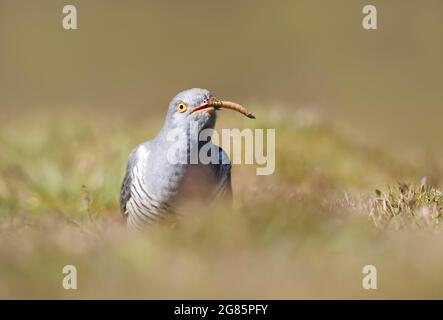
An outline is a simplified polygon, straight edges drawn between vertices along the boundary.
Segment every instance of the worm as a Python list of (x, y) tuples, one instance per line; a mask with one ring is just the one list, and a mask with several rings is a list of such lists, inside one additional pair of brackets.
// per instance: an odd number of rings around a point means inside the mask
[(248, 117), (248, 118), (255, 119), (255, 116), (245, 108), (241, 105), (233, 102), (227, 101), (211, 101), (210, 105), (217, 108), (221, 108), (230, 109), (238, 112)]

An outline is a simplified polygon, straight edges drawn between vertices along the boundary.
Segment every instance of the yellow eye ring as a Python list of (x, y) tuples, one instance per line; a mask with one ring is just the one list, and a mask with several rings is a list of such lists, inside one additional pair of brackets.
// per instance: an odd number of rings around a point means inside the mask
[(181, 103), (178, 103), (176, 107), (177, 111), (181, 113), (185, 112), (188, 108), (186, 104), (183, 102), (179, 102)]

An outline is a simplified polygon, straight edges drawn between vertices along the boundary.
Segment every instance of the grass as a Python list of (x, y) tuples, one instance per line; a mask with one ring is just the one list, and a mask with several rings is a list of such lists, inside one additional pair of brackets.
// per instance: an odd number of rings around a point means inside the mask
[(443, 192), (435, 188), (426, 185), (426, 179), (423, 180), (420, 185), (412, 185), (403, 183), (399, 183), (396, 189), (389, 187), (386, 193), (376, 189), (377, 196), (372, 202), (370, 208), (370, 215), (377, 226), (385, 226), (394, 224), (396, 228), (409, 227), (415, 227), (420, 229), (428, 226), (437, 228), (441, 226), (443, 211)]
[[(442, 298), (440, 271), (443, 267), (441, 223), (443, 206), (441, 162), (427, 158), (407, 158), (378, 146), (369, 146), (345, 136), (320, 119), (298, 112), (282, 117), (277, 114), (266, 116), (264, 108), (255, 122), (224, 112), (218, 127), (243, 127), (276, 128), (276, 173), (271, 176), (256, 176), (254, 166), (235, 166), (233, 174), (235, 201), (233, 209), (221, 205), (210, 212), (196, 205), (190, 213), (172, 224), (151, 226), (145, 233), (132, 233), (126, 230), (118, 209), (118, 193), (128, 154), (137, 143), (154, 135), (163, 120), (138, 116), (131, 118), (97, 117), (92, 113), (11, 119), (0, 130), (0, 298)], [(362, 267), (367, 264), (376, 265), (378, 273), (378, 289), (373, 291), (362, 290)], [(62, 267), (69, 263), (78, 268), (78, 291), (62, 289)]]

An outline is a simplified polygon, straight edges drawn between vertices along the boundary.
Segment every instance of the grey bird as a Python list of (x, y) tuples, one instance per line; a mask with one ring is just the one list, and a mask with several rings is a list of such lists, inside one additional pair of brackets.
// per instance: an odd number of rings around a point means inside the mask
[[(256, 118), (240, 105), (232, 102), (218, 100), (206, 89), (195, 88), (178, 93), (169, 104), (164, 124), (159, 133), (152, 139), (138, 145), (129, 155), (126, 172), (122, 183), (120, 197), (120, 207), (122, 215), (126, 218), (128, 226), (140, 229), (145, 225), (159, 220), (170, 214), (180, 214), (180, 201), (189, 198), (200, 200), (204, 203), (222, 198), (230, 199), (232, 194), (231, 177), (231, 164), (225, 151), (220, 147), (212, 143), (209, 136), (207, 141), (200, 141), (193, 136), (193, 130), (199, 134), (205, 129), (213, 129), (216, 121), (216, 111), (222, 108), (231, 109), (242, 113), (250, 118)], [(209, 158), (216, 161), (206, 162), (197, 157), (197, 161), (190, 159), (205, 146)]]

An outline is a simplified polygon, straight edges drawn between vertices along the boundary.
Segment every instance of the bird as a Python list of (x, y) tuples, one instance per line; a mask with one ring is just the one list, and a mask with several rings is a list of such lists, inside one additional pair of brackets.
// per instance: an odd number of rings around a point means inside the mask
[[(192, 129), (199, 134), (206, 129), (213, 130), (216, 122), (217, 111), (224, 108), (234, 110), (254, 120), (255, 116), (239, 104), (233, 102), (217, 100), (208, 89), (194, 88), (180, 92), (170, 101), (163, 126), (155, 137), (136, 146), (129, 155), (125, 174), (121, 185), (120, 196), (120, 210), (129, 228), (139, 229), (173, 215), (180, 215), (180, 203), (187, 199), (196, 199), (204, 203), (213, 202), (220, 198), (231, 202), (232, 196), (231, 171), (231, 163), (227, 154), (222, 148), (211, 142), (210, 135), (207, 141), (193, 141)], [(218, 161), (204, 162), (199, 158), (195, 161), (189, 161), (194, 150), (199, 151), (205, 145), (211, 158)]]

